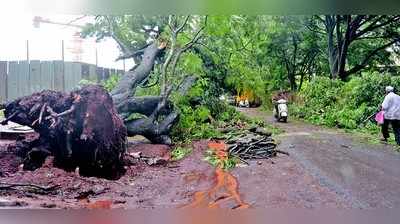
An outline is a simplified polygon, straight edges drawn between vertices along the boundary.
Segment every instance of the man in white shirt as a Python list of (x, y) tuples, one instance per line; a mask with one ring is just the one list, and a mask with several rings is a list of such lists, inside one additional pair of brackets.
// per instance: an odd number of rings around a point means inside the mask
[(385, 89), (386, 95), (382, 104), (382, 109), (384, 112), (384, 122), (382, 126), (383, 141), (387, 141), (389, 137), (389, 123), (392, 127), (394, 132), (395, 138), (397, 144), (400, 145), (400, 96), (394, 93), (394, 88), (391, 86), (387, 86)]

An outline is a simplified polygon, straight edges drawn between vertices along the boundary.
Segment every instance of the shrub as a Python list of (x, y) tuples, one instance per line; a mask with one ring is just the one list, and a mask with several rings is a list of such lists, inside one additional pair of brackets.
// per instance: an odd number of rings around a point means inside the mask
[[(296, 116), (311, 122), (317, 124), (348, 129), (357, 129), (360, 125), (367, 117), (376, 112), (384, 97), (384, 86), (391, 85), (400, 91), (400, 77), (392, 76), (386, 74), (370, 73), (366, 73), (359, 77), (353, 77), (349, 82), (343, 82), (338, 80), (334, 80), (324, 77), (318, 77), (306, 84), (299, 94), (303, 102), (298, 102), (291, 106), (291, 113)], [(370, 125), (364, 126), (372, 131), (377, 131)]]
[(120, 76), (117, 74), (112, 74), (107, 80), (103, 80), (102, 83), (103, 87), (108, 91), (110, 92), (115, 88), (118, 83), (121, 76)]
[(223, 102), (218, 99), (218, 91), (213, 88), (210, 88), (210, 80), (205, 78), (200, 78), (194, 86), (190, 90), (186, 96), (177, 95), (177, 94), (172, 97), (175, 107), (179, 110), (180, 114), (179, 120), (172, 130), (172, 136), (175, 141), (189, 141), (195, 139), (204, 139), (216, 137), (221, 135), (216, 128), (220, 122), (231, 122), (240, 119), (240, 114), (232, 107)]

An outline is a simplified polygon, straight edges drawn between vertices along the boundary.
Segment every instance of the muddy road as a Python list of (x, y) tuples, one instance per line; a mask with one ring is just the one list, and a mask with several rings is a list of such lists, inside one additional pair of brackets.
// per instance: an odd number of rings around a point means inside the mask
[(339, 130), (328, 129), (307, 124), (297, 121), (292, 120), (287, 123), (278, 123), (269, 115), (256, 109), (241, 109), (241, 111), (249, 116), (261, 118), (284, 130), (286, 132), (275, 137), (281, 141), (281, 143), (278, 148), (289, 152), (291, 157), (297, 165), (301, 166), (305, 171), (309, 175), (322, 187), (335, 194), (335, 198), (340, 198), (348, 206), (355, 208), (395, 208), (400, 207), (400, 154), (393, 150), (393, 146), (381, 144), (369, 144), (358, 138)]
[[(331, 130), (293, 121), (286, 124), (275, 123), (272, 117), (256, 109), (245, 109), (241, 111), (251, 117), (260, 117), (286, 131), (273, 137), (280, 141), (278, 149), (289, 152), (290, 156), (279, 154), (273, 160), (274, 164), (269, 160), (250, 161), (249, 166), (240, 166), (231, 171), (231, 180), (235, 179), (234, 184), (241, 200), (252, 208), (376, 208), (400, 206), (400, 155), (394, 152), (391, 146), (383, 145), (369, 145), (358, 139), (336, 130)], [(27, 191), (26, 189), (14, 190), (0, 189), (0, 207), (45, 208), (180, 208), (193, 202), (196, 197), (196, 193), (212, 189), (216, 182), (215, 168), (203, 160), (208, 141), (197, 141), (192, 144), (193, 151), (189, 156), (178, 162), (171, 162), (164, 166), (149, 166), (145, 164), (139, 164), (129, 167), (125, 175), (117, 181), (91, 177), (82, 177), (73, 172), (67, 172), (53, 167), (50, 161), (41, 168), (34, 171), (22, 171), (19, 167), (20, 162), (12, 154), (9, 146), (14, 142), (0, 140), (0, 183), (31, 183), (43, 186), (60, 186), (56, 190), (49, 192)], [(139, 143), (128, 148), (130, 152), (141, 151), (146, 154), (167, 157), (169, 152), (166, 146)], [(226, 200), (220, 207), (231, 208), (235, 203), (231, 200)], [(224, 197), (224, 192), (214, 192), (217, 197)]]

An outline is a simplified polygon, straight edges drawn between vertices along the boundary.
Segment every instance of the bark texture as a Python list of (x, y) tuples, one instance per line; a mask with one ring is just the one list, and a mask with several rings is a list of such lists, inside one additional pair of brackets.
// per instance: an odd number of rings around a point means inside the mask
[[(153, 69), (156, 60), (165, 47), (164, 43), (158, 44), (157, 41), (147, 46), (144, 50), (143, 50), (142, 62), (131, 71), (125, 73), (111, 93), (115, 105), (119, 113), (124, 119), (127, 130), (128, 136), (140, 135), (144, 136), (153, 143), (172, 144), (169, 134), (171, 128), (176, 122), (178, 118), (178, 113), (174, 112), (172, 103), (167, 99), (169, 95), (138, 97), (134, 97), (137, 86), (143, 83), (148, 79), (150, 74)], [(126, 119), (133, 113), (144, 115), (131, 120)]]

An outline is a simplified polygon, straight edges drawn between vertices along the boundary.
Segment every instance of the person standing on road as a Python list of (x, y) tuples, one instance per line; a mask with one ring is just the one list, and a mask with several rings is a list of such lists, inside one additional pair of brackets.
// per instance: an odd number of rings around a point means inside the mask
[(392, 127), (394, 132), (395, 138), (397, 144), (400, 145), (400, 96), (394, 93), (394, 88), (391, 86), (387, 86), (385, 89), (386, 95), (382, 104), (382, 109), (384, 113), (384, 122), (382, 126), (382, 133), (383, 137), (382, 140), (386, 142), (389, 137), (389, 123)]

